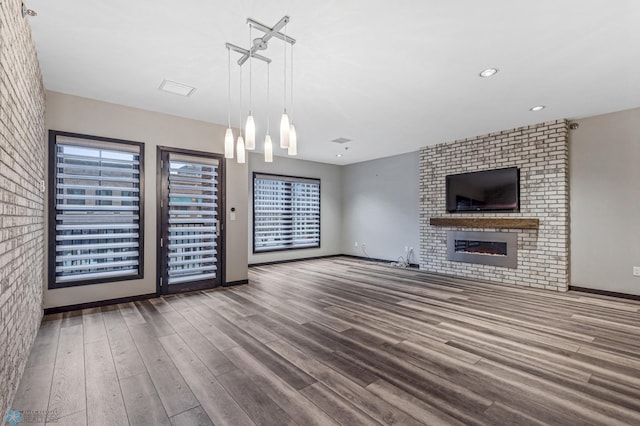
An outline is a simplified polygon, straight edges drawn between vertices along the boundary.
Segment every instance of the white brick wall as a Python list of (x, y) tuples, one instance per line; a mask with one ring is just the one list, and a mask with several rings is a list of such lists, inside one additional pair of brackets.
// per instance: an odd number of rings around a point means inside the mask
[[(420, 200), (421, 269), (431, 272), (560, 291), (567, 291), (569, 281), (569, 227), (568, 152), (568, 123), (563, 119), (422, 148), (420, 152)], [(540, 222), (539, 230), (513, 230), (479, 229), (484, 231), (518, 232), (518, 264), (516, 269), (446, 261), (446, 230), (466, 228), (429, 226), (429, 218), (442, 216), (449, 217), (515, 217), (538, 218)], [(446, 213), (445, 200), (445, 175), (516, 166), (520, 168), (520, 213)]]
[(44, 89), (28, 22), (21, 16), (21, 0), (1, 0), (0, 5), (0, 412), (2, 421), (15, 393), (42, 316), (43, 267), (44, 249), (44, 195), (41, 191), (40, 182), (44, 179), (45, 159)]

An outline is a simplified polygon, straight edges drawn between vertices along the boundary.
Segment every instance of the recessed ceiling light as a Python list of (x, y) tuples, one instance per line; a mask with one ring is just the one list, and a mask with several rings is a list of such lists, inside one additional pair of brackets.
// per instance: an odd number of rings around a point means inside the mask
[(341, 157), (344, 155), (342, 154), (336, 154), (336, 157)]
[(174, 94), (189, 97), (195, 90), (195, 88), (184, 84), (168, 80), (164, 80), (159, 87), (159, 90)]
[(490, 77), (494, 75), (498, 72), (498, 69), (496, 68), (487, 68), (479, 73), (479, 76), (484, 77)]
[(540, 106), (535, 106), (531, 108), (530, 107), (530, 112), (531, 111), (535, 112), (540, 111), (546, 108), (544, 105), (538, 105)]

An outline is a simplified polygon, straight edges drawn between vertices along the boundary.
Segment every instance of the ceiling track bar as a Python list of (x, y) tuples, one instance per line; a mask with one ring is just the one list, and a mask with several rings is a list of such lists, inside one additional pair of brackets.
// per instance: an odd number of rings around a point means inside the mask
[[(249, 50), (230, 43), (226, 43), (226, 48), (234, 51), (243, 55), (238, 61), (238, 65), (243, 65), (248, 59), (250, 54)], [(271, 59), (261, 55), (255, 53), (251, 53), (251, 58), (259, 59), (268, 63), (271, 63)]]
[(256, 53), (258, 51), (267, 49), (267, 45), (269, 40), (274, 37), (292, 45), (296, 43), (295, 39), (280, 32), (280, 30), (289, 23), (290, 17), (285, 15), (273, 28), (267, 26), (250, 18), (247, 18), (247, 23), (253, 28), (255, 28), (265, 33), (263, 37), (252, 40), (253, 45), (249, 49), (245, 49), (227, 42), (226, 47), (242, 55), (237, 62), (241, 67), (249, 58), (255, 58), (270, 63), (270, 59)]
[(262, 38), (263, 42), (267, 42), (270, 38), (275, 37), (292, 45), (296, 43), (295, 39), (289, 36), (287, 36), (279, 32), (283, 28), (288, 24), (290, 19), (289, 16), (285, 16), (272, 28), (271, 28), (261, 23), (256, 21), (251, 18), (247, 18), (247, 22), (255, 28), (266, 33)]

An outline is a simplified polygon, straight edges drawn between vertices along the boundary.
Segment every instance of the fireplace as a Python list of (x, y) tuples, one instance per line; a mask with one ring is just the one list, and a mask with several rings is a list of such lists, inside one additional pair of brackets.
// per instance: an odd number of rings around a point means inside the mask
[(510, 268), (517, 268), (517, 233), (511, 232), (491, 232), (469, 231), (447, 231), (447, 260), (461, 262), (499, 266)]

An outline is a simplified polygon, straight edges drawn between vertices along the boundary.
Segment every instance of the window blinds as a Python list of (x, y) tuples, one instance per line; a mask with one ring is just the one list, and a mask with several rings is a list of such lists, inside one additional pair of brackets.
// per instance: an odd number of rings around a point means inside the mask
[(141, 204), (140, 183), (140, 146), (91, 141), (75, 140), (68, 138), (58, 138), (55, 149), (55, 282), (60, 284), (86, 280), (96, 280), (134, 275), (138, 275), (140, 268), (140, 208)]
[(254, 252), (259, 252), (292, 249), (320, 247), (320, 181), (316, 179), (277, 176), (262, 174), (255, 174), (254, 182)]
[(168, 285), (216, 278), (217, 270), (217, 254), (216, 240), (219, 234), (217, 213), (218, 195), (217, 179), (218, 173), (218, 160), (212, 160), (208, 164), (204, 158), (197, 162), (186, 157), (170, 155), (169, 167), (168, 238)]

